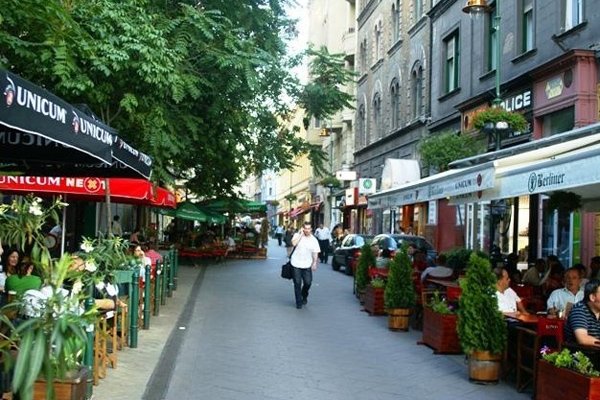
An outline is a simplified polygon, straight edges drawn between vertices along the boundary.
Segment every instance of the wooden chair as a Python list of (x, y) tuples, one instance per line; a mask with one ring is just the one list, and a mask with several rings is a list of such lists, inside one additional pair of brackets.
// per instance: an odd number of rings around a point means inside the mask
[(536, 331), (522, 326), (515, 327), (517, 331), (517, 359), (516, 372), (517, 378), (516, 387), (518, 392), (522, 392), (529, 384), (535, 383), (537, 360), (540, 347), (540, 338)]
[(94, 346), (93, 379), (93, 384), (97, 386), (100, 380), (106, 376), (106, 365), (107, 367), (106, 358), (107, 347), (106, 326), (106, 320), (102, 314), (98, 318), (95, 324)]
[(117, 323), (117, 346), (118, 350), (122, 350), (124, 347), (128, 347), (129, 329), (129, 318), (128, 314), (129, 304), (128, 306), (129, 296), (124, 296), (119, 299), (117, 306), (116, 318), (115, 322)]

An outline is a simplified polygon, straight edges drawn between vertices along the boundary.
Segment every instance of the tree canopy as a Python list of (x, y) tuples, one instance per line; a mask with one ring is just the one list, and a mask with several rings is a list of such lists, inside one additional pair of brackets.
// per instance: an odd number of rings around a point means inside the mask
[(451, 131), (445, 131), (438, 134), (421, 139), (418, 146), (419, 153), (421, 158), (422, 166), (425, 168), (433, 169), (437, 171), (444, 171), (448, 169), (448, 164), (453, 161), (475, 155), (479, 153), (481, 147), (475, 138), (468, 135), (460, 135)]
[(316, 165), (323, 161), (322, 151), (296, 136), (294, 129), (284, 129), (289, 106), (284, 99), (302, 92), (298, 82), (289, 72), (299, 59), (286, 54), (286, 40), (295, 34), (295, 21), (286, 16), (285, 5), (294, 0), (178, 0), (5, 0), (0, 10), (0, 64), (29, 80), (46, 88), (74, 104), (85, 104), (105, 122), (118, 130), (125, 140), (154, 158), (153, 178), (162, 182), (185, 177), (189, 191), (208, 197), (229, 194), (245, 175), (269, 168), (275, 170), (293, 168), (294, 157), (307, 152)]

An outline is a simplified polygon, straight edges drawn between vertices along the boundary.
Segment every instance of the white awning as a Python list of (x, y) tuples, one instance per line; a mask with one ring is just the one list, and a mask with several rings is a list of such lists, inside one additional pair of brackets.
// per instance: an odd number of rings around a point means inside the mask
[(594, 202), (600, 200), (600, 142), (592, 145), (559, 154), (555, 154), (536, 161), (521, 163), (502, 168), (497, 168), (493, 188), (479, 192), (456, 197), (451, 199), (450, 204), (462, 204), (472, 202), (500, 199), (542, 193), (548, 193), (559, 190), (569, 190), (581, 195), (585, 202)]
[(419, 180), (421, 178), (420, 171), (420, 167), (418, 161), (413, 159), (402, 159), (386, 158), (382, 172), (381, 189), (383, 190), (396, 188), (401, 185)]
[(399, 187), (382, 191), (368, 197), (368, 208), (373, 209), (383, 209), (429, 201), (483, 190), (493, 187), (494, 169), (494, 163), (490, 162), (483, 165), (473, 167), (451, 170), (427, 177), (411, 183), (399, 186)]

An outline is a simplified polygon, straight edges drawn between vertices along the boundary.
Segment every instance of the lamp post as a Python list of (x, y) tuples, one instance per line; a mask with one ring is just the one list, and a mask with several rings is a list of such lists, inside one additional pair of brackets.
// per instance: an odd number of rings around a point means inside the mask
[[(495, 8), (496, 12), (493, 21), (493, 28), (496, 34), (496, 39), (493, 50), (496, 58), (495, 73), (495, 97), (492, 103), (494, 107), (499, 107), (502, 101), (500, 93), (500, 89), (501, 47), (500, 23), (501, 19), (500, 12), (500, 0), (495, 0)], [(492, 11), (491, 7), (487, 4), (487, 0), (468, 0), (462, 11), (468, 14), (476, 16), (482, 14), (486, 14)]]
[[(501, 36), (500, 25), (501, 21), (500, 8), (500, 0), (495, 0), (495, 14), (493, 20), (493, 29), (496, 35), (496, 39), (493, 44), (493, 49), (491, 49), (494, 53), (496, 62), (495, 69), (495, 97), (492, 102), (492, 107), (496, 108), (501, 107), (502, 100), (500, 92), (501, 76)], [(488, 122), (484, 125), (483, 132), (491, 136), (494, 144), (494, 151), (500, 150), (501, 144), (501, 134), (510, 128), (505, 120), (497, 122)], [(462, 11), (470, 15), (475, 16), (492, 12), (492, 8), (488, 5), (487, 0), (468, 0)], [(496, 220), (495, 216), (496, 206), (494, 201), (491, 201), (489, 211), (489, 251), (491, 256), (493, 253), (496, 229)]]

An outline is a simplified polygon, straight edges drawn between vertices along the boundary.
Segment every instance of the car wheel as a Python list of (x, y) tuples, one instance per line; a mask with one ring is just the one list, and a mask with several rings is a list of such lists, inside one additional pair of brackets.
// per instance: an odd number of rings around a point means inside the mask
[(340, 270), (340, 266), (335, 259), (336, 258), (332, 258), (332, 268), (334, 271), (338, 271)]

